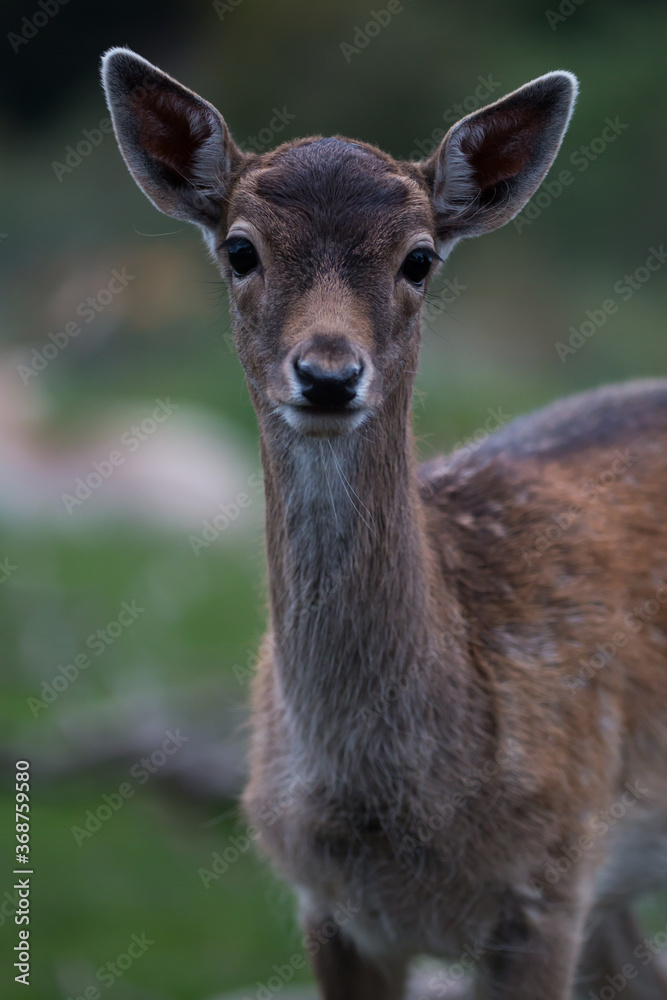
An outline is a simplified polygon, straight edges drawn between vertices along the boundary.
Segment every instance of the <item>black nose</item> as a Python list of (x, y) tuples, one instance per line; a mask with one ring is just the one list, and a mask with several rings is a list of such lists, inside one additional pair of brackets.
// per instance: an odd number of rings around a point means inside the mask
[(338, 370), (324, 369), (315, 362), (296, 358), (294, 365), (295, 372), (303, 397), (315, 407), (332, 410), (341, 408), (354, 399), (357, 393), (357, 386), (364, 367), (360, 364), (349, 364)]

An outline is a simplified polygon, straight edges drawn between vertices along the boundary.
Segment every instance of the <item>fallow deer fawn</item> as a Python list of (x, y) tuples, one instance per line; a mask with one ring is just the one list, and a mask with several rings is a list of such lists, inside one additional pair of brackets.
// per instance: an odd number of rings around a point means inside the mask
[[(434, 154), (421, 162), (402, 162), (361, 141), (316, 137), (290, 142), (262, 155), (241, 152), (215, 108), (127, 49), (113, 49), (104, 58), (103, 79), (119, 145), (133, 177), (158, 209), (200, 226), (229, 286), (236, 342), (259, 423), (265, 497), (271, 622), (255, 687), (251, 778), (243, 802), (264, 849), (295, 887), (322, 996), (328, 1000), (388, 1000), (404, 996), (407, 963), (420, 953), (457, 961), (473, 970), (477, 997), (552, 1000), (623, 988), (624, 999), (667, 997), (667, 988), (651, 950), (641, 944), (630, 909), (633, 897), (667, 880), (667, 381), (640, 382), (588, 392), (507, 425), (479, 447), (416, 467), (409, 411), (420, 350), (420, 310), (433, 272), (458, 240), (492, 230), (510, 220), (535, 192), (556, 154), (572, 110), (577, 80), (566, 71), (547, 74), (454, 125)], [(447, 987), (435, 981), (432, 996), (446, 996)]]

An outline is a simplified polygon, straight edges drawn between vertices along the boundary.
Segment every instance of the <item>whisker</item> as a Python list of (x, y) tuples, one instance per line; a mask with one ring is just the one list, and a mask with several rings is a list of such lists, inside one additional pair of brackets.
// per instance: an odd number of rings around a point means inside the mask
[(321, 440), (319, 443), (319, 447), (326, 479), (331, 501), (332, 508), (336, 525), (337, 532), (340, 532), (338, 519), (334, 497), (329, 477), (327, 464), (324, 456), (323, 443)]
[(133, 226), (134, 232), (138, 235), (149, 237), (156, 237), (161, 236), (172, 235), (180, 233), (184, 231), (184, 229), (175, 230), (166, 232), (158, 233), (146, 233), (142, 232), (135, 227), (137, 226)]
[(379, 540), (377, 535), (372, 526), (368, 522), (354, 502), (347, 487), (350, 489), (359, 502), (364, 508), (372, 519), (371, 513), (355, 492), (345, 477), (339, 464), (333, 448), (330, 441), (328, 443), (344, 490), (354, 509), (362, 521), (374, 537)]
[[(339, 465), (342, 476), (353, 495), (354, 495), (361, 505), (366, 511), (371, 519), (372, 521), (373, 519), (371, 512), (358, 495), (345, 475)], [(329, 441), (335, 463), (338, 464), (338, 461), (330, 441)]]

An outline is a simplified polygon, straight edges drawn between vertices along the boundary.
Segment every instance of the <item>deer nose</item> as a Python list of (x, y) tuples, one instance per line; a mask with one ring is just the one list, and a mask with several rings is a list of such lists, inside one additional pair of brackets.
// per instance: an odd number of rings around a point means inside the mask
[(332, 410), (342, 408), (357, 396), (357, 387), (363, 371), (363, 363), (348, 364), (338, 369), (324, 368), (314, 361), (297, 358), (294, 362), (295, 372), (302, 396), (315, 407)]

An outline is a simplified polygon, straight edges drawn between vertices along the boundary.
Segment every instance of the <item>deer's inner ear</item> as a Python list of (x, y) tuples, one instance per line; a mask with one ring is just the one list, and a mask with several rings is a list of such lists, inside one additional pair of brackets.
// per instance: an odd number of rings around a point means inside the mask
[(174, 173), (176, 183), (192, 182), (196, 180), (197, 157), (205, 143), (210, 142), (213, 136), (213, 126), (203, 115), (191, 116), (187, 103), (177, 95), (159, 95), (152, 106), (141, 100), (133, 100), (132, 104), (137, 120), (139, 141), (149, 156), (162, 163)]
[(530, 124), (520, 136), (507, 135), (497, 123), (492, 123), (490, 128), (484, 132), (481, 142), (468, 136), (461, 141), (461, 151), (468, 161), (473, 177), (481, 192), (483, 192), (515, 177), (523, 171), (528, 163), (534, 138)]
[(540, 77), (499, 101), (468, 116), (452, 127), (437, 150), (420, 166), (424, 178), (431, 188), (433, 205), (436, 212), (439, 239), (452, 245), (460, 238), (482, 234), (507, 223), (522, 209), (539, 186), (557, 153), (569, 121), (577, 89), (577, 81), (571, 74), (559, 71)]
[(104, 87), (118, 143), (126, 163), (137, 183), (157, 208), (173, 217), (193, 222), (209, 232), (217, 228), (233, 172), (243, 160), (243, 155), (234, 142), (223, 119), (213, 106), (128, 49), (113, 49), (104, 57), (102, 74)]

